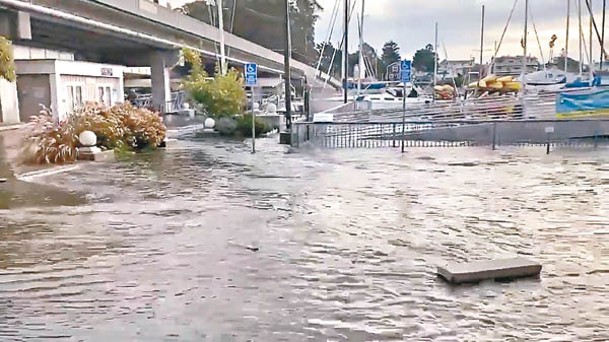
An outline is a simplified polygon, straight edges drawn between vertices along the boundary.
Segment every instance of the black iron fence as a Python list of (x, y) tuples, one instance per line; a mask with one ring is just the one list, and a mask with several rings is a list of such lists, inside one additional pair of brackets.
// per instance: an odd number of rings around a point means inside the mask
[(294, 124), (292, 146), (299, 147), (310, 145), (319, 147), (335, 149), (346, 148), (376, 148), (391, 147), (396, 148), (419, 147), (441, 147), (486, 146), (493, 148), (500, 146), (535, 145), (546, 146), (596, 146), (609, 143), (609, 120), (591, 120), (464, 120), (385, 122), (348, 122), (324, 123), (298, 122)]

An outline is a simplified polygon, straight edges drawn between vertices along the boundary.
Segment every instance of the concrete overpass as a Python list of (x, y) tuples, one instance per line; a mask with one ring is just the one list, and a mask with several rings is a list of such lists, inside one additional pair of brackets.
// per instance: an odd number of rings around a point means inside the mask
[[(169, 83), (169, 69), (178, 63), (179, 51), (183, 46), (195, 49), (211, 60), (216, 60), (221, 30), (212, 26), (148, 0), (0, 0), (0, 34), (8, 37), (20, 45), (74, 51), (77, 59), (94, 62), (135, 66), (150, 66), (152, 71), (153, 103), (161, 109), (170, 101)], [(226, 32), (225, 41), (228, 52), (227, 60), (234, 66), (240, 67), (247, 62), (257, 62), (262, 72), (283, 75), (283, 55)], [(340, 87), (340, 81), (331, 78), (325, 74), (320, 75), (314, 68), (292, 59), (293, 78), (306, 77), (308, 81), (328, 79), (331, 86)]]

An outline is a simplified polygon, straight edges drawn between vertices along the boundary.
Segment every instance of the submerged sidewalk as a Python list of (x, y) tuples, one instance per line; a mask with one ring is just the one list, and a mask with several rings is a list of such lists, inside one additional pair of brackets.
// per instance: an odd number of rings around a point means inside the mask
[(59, 166), (53, 165), (24, 165), (19, 162), (20, 154), (23, 147), (23, 141), (26, 131), (18, 129), (0, 131), (0, 178), (4, 178), (8, 181), (0, 184), (0, 210), (34, 206), (77, 205), (85, 202), (82, 196), (65, 191), (56, 187), (21, 180), (16, 177), (27, 173), (49, 171)]

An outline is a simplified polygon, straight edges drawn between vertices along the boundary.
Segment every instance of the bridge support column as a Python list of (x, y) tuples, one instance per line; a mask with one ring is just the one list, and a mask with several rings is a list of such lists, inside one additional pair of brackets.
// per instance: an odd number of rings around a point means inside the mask
[(167, 54), (163, 51), (153, 51), (150, 58), (151, 70), (152, 96), (152, 103), (155, 108), (163, 113), (173, 110), (171, 106), (170, 71), (171, 66), (168, 62)]

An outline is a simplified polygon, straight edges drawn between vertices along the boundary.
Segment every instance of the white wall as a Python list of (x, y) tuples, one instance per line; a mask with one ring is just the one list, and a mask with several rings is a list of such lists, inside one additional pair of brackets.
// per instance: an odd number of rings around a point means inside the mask
[(15, 60), (47, 59), (74, 60), (74, 54), (69, 52), (64, 52), (52, 50), (36, 48), (18, 45), (14, 45), (14, 52)]
[(17, 123), (20, 121), (19, 114), (19, 106), (17, 92), (17, 86), (16, 82), (9, 82), (5, 80), (0, 78), (0, 113), (2, 114), (1, 123)]
[(63, 120), (68, 114), (70, 107), (68, 103), (68, 85), (76, 86), (80, 86), (82, 91), (81, 98), (83, 102), (90, 101), (96, 101), (98, 98), (98, 86), (108, 86), (115, 91), (112, 100), (112, 104), (120, 103), (124, 101), (124, 82), (123, 75), (125, 67), (120, 66), (77, 61), (49, 60), (21, 60), (16, 62), (16, 70), (18, 75), (37, 74), (46, 74), (50, 75), (49, 80), (50, 86), (51, 108), (56, 119)]

